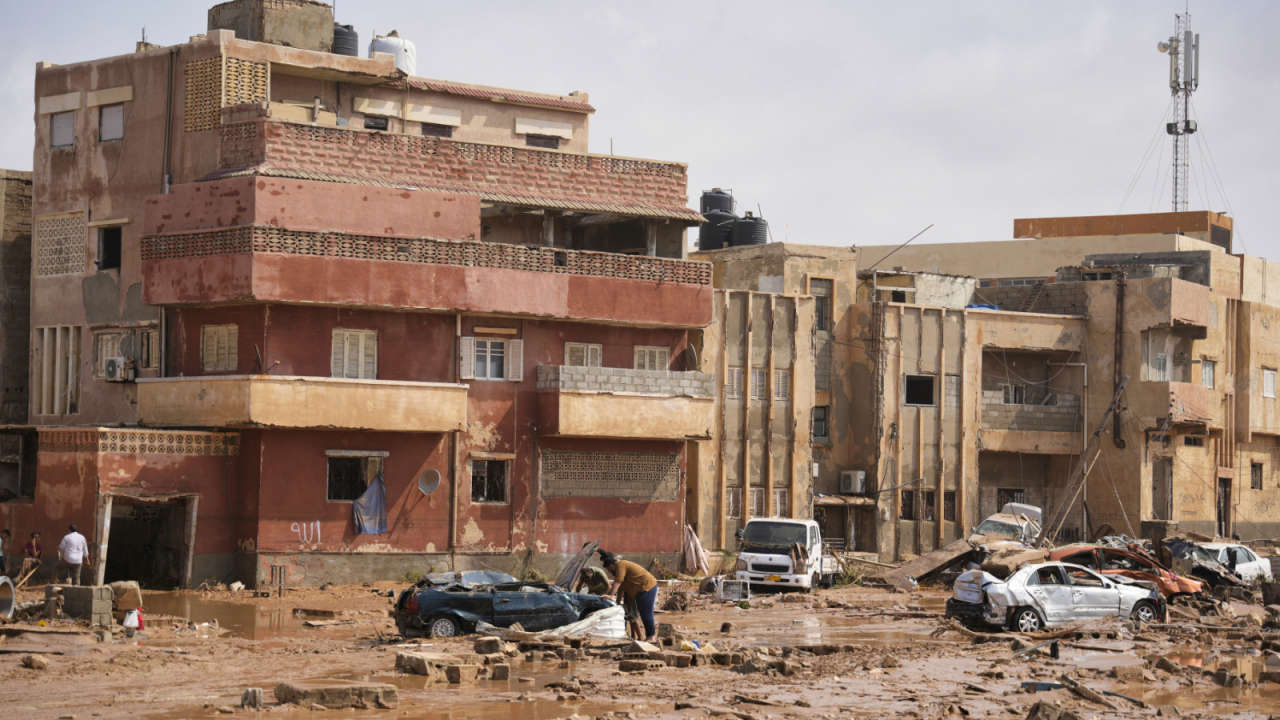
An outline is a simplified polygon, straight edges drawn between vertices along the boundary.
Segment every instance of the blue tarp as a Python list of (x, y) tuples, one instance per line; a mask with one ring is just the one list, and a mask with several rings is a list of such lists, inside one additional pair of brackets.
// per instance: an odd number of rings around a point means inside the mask
[(370, 484), (366, 491), (353, 504), (353, 513), (357, 534), (383, 534), (387, 532), (385, 487), (382, 475), (380, 472)]

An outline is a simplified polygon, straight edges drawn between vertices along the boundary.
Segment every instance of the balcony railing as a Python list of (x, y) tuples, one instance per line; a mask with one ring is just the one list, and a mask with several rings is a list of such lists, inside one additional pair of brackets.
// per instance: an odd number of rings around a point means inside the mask
[(709, 437), (714, 417), (714, 378), (706, 373), (651, 371), (616, 368), (553, 366), (538, 366), (539, 431), (551, 436), (629, 439), (678, 440)]

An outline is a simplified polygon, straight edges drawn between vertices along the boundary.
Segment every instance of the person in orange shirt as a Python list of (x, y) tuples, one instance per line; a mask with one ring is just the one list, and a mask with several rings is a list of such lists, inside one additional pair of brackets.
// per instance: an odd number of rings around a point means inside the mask
[(616, 555), (603, 550), (598, 550), (605, 569), (615, 578), (608, 594), (619, 596), (634, 602), (644, 627), (646, 642), (656, 641), (656, 626), (654, 618), (654, 610), (657, 592), (657, 579), (637, 563), (619, 559)]

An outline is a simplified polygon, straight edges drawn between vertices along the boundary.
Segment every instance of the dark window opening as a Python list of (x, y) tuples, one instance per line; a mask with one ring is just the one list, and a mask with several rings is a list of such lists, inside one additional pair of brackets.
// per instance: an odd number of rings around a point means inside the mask
[(532, 147), (555, 149), (559, 149), (562, 139), (556, 136), (537, 134), (526, 134), (526, 145)]
[(900, 519), (905, 520), (916, 520), (915, 501), (915, 491), (911, 490), (900, 490), (901, 498)]
[(38, 439), (35, 431), (25, 432), (0, 433), (0, 503), (14, 500), (29, 501), (34, 500), (36, 480), (37, 450)]
[(425, 136), (451, 138), (454, 131), (454, 126), (440, 124), (423, 122), (421, 125), (421, 134)]
[(1253, 462), (1250, 467), (1251, 489), (1259, 490), (1263, 488), (1263, 464), (1261, 463)]
[(1007, 503), (1026, 503), (1026, 490), (1021, 488), (997, 488), (996, 500), (997, 510), (1004, 507)]
[(363, 127), (366, 129), (386, 131), (390, 125), (387, 117), (381, 116), (365, 115), (363, 123)]
[(906, 292), (902, 290), (892, 290), (891, 293), (891, 302), (898, 303), (906, 303), (907, 301)]
[(908, 375), (905, 379), (905, 403), (909, 405), (935, 405), (935, 377), (931, 375)]
[(936, 491), (922, 491), (922, 500), (923, 508), (922, 519), (926, 521), (936, 521)]
[(328, 457), (328, 489), (327, 500), (332, 501), (355, 501), (366, 491), (365, 472), (365, 459), (360, 457)]
[(814, 406), (812, 416), (812, 439), (816, 441), (825, 441), (829, 436), (829, 406)]
[(949, 522), (956, 522), (956, 491), (944, 491), (943, 502), (943, 520)]
[(567, 259), (568, 261), (567, 253), (562, 251), (556, 251), (554, 254), (554, 266), (559, 267), (566, 267), (568, 264)]
[(98, 228), (98, 254), (97, 265), (99, 270), (117, 269), (121, 268), (122, 240), (122, 228), (119, 226)]
[(814, 331), (830, 332), (832, 323), (832, 299), (834, 288), (834, 281), (828, 279), (814, 278), (809, 280), (809, 289), (815, 300), (815, 320)]
[(507, 503), (507, 462), (495, 460), (473, 460), (471, 464), (472, 476), (472, 487), (471, 500), (475, 503)]
[(1204, 437), (1200, 436), (1184, 436), (1184, 443), (1186, 446), (1203, 447), (1205, 443), (1204, 441)]

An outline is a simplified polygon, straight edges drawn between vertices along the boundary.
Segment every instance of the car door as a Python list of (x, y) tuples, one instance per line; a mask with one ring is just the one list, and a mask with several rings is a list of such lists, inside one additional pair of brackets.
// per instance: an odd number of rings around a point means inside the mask
[(576, 611), (563, 592), (551, 590), (544, 585), (517, 584), (496, 586), (494, 594), (494, 624), (501, 627), (507, 627), (518, 622), (526, 631), (535, 632), (561, 626), (578, 620)]
[(1069, 567), (1065, 569), (1071, 586), (1071, 602), (1076, 619), (1093, 619), (1115, 614), (1119, 611), (1119, 591), (1112, 582), (1089, 570), (1082, 568)]
[(1070, 619), (1072, 610), (1071, 593), (1060, 566), (1050, 565), (1035, 569), (1028, 577), (1026, 583), (1026, 591), (1033, 603), (1049, 625), (1060, 623)]

